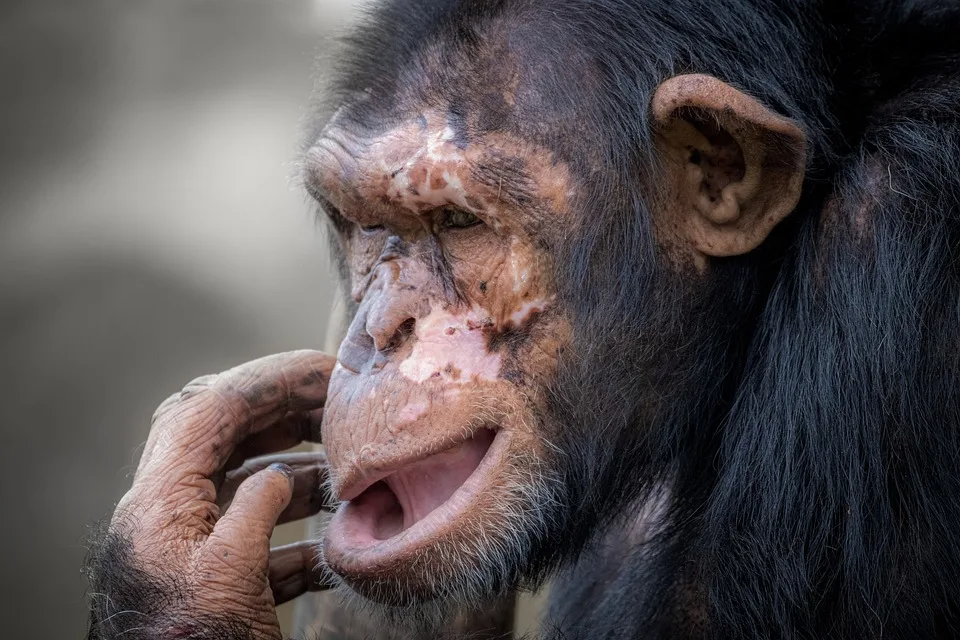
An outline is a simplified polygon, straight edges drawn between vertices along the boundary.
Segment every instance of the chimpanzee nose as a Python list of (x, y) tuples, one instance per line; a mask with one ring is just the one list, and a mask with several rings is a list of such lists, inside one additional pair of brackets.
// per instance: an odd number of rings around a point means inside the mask
[(376, 305), (366, 308), (361, 308), (350, 327), (337, 355), (342, 366), (355, 373), (370, 372), (376, 370), (383, 362), (382, 358), (392, 350), (401, 346), (413, 333), (416, 321), (414, 315), (399, 308), (383, 310)]
[(401, 346), (413, 333), (416, 321), (412, 314), (401, 308), (392, 308), (368, 315), (365, 328), (367, 333), (373, 341), (375, 347), (378, 352), (386, 352)]

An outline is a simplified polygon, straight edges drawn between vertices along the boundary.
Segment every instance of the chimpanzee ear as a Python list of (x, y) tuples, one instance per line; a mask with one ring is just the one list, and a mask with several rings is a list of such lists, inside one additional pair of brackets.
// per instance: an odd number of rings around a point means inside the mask
[(698, 251), (709, 256), (731, 256), (746, 253), (761, 244), (773, 228), (794, 209), (799, 199), (805, 171), (806, 136), (795, 124), (765, 107), (756, 100), (712, 76), (694, 74), (676, 76), (661, 83), (652, 101), (652, 113), (658, 125), (658, 145), (667, 171), (669, 208), (677, 207), (667, 215), (676, 216), (669, 225), (682, 232)]

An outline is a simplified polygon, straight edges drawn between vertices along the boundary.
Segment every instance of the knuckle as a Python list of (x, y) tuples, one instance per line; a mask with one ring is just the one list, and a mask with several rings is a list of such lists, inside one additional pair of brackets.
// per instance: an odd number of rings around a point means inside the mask
[(237, 409), (240, 404), (237, 400), (239, 393), (235, 386), (221, 376), (208, 376), (203, 378), (199, 378), (185, 386), (180, 395), (180, 405), (184, 410), (187, 417), (194, 421), (199, 420), (210, 419), (217, 421), (224, 417), (237, 418)]
[(196, 417), (197, 412), (214, 412), (219, 413), (229, 409), (229, 397), (235, 394), (230, 385), (223, 384), (221, 375), (216, 374), (198, 377), (185, 385), (182, 390), (171, 395), (159, 405), (153, 414), (151, 424), (155, 424), (173, 416), (182, 417)]
[(203, 393), (209, 393), (217, 384), (221, 377), (219, 374), (212, 374), (196, 378), (185, 385), (179, 395), (179, 400), (186, 400)]
[(219, 416), (226, 416), (238, 423), (253, 413), (249, 397), (251, 393), (250, 388), (258, 377), (255, 372), (247, 371), (248, 367), (244, 365), (219, 374), (203, 376), (192, 381), (183, 388), (180, 395), (180, 401), (200, 411), (214, 413)]
[(180, 391), (169, 396), (157, 406), (151, 418), (151, 424), (154, 424), (164, 417), (171, 409), (174, 406), (179, 402), (181, 395)]

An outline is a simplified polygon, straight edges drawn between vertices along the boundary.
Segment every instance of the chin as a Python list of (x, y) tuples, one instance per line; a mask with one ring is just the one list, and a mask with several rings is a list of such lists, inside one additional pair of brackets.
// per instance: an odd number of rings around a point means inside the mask
[(465, 437), (440, 451), (422, 451), (338, 487), (342, 501), (329, 524), (323, 546), (325, 563), (349, 590), (389, 612), (400, 608), (408, 621), (411, 607), (419, 609), (419, 618), (425, 621), (475, 608), (512, 590), (527, 579), (528, 562), (547, 536), (555, 516), (546, 505), (557, 505), (558, 482), (552, 481), (541, 456), (526, 437), (494, 426), (486, 425), (465, 433)]

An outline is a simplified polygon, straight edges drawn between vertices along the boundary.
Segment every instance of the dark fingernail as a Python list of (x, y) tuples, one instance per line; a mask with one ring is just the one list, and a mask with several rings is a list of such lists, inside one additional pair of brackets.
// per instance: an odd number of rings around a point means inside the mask
[(269, 467), (269, 469), (279, 472), (283, 474), (292, 481), (294, 477), (294, 472), (292, 468), (286, 464), (278, 462), (276, 463), (272, 463)]

